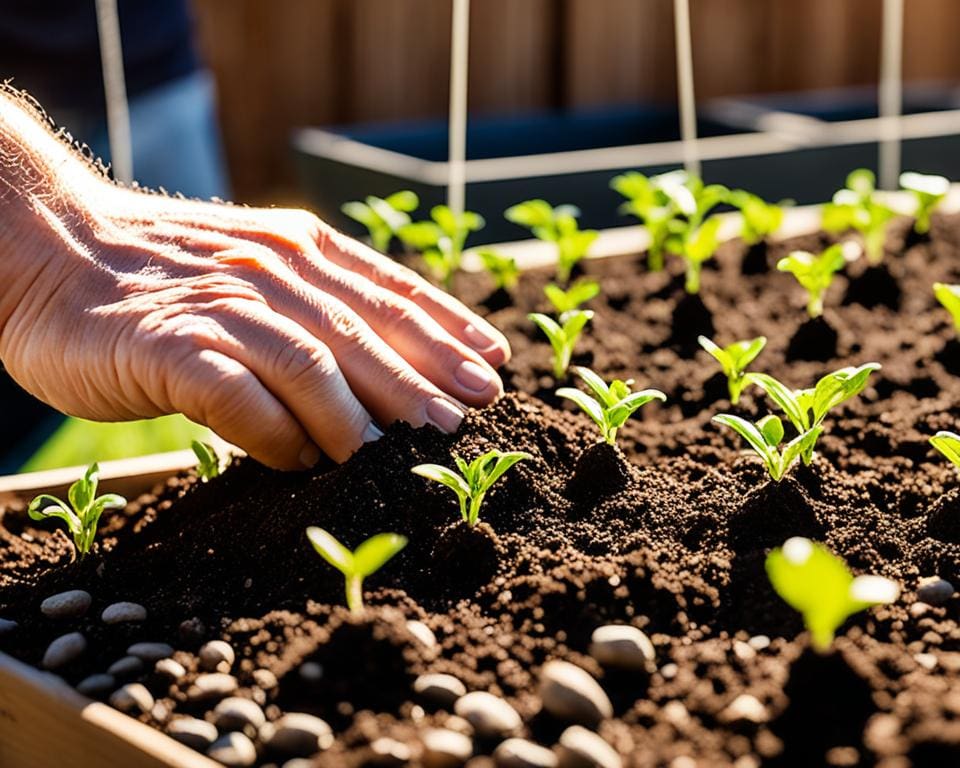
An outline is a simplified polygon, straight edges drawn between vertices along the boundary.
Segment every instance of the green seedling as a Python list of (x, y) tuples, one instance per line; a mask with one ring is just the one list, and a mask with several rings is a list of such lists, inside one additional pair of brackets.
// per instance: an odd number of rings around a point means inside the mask
[(74, 482), (68, 490), (69, 504), (54, 496), (47, 494), (40, 494), (31, 501), (28, 507), (28, 514), (31, 519), (37, 521), (52, 518), (58, 518), (64, 521), (80, 557), (84, 557), (89, 553), (96, 535), (97, 527), (102, 513), (107, 509), (120, 509), (127, 505), (126, 498), (116, 494), (97, 495), (99, 479), (99, 465), (95, 463), (88, 467), (83, 477)]
[(792, 439), (781, 449), (780, 445), (784, 437), (784, 428), (781, 420), (776, 415), (767, 415), (754, 424), (738, 416), (731, 414), (719, 414), (713, 417), (713, 421), (731, 428), (740, 435), (763, 461), (768, 472), (773, 480), (779, 482), (804, 451), (811, 450), (823, 429), (823, 426), (816, 426)]
[(781, 548), (771, 551), (766, 560), (765, 566), (768, 577), (775, 591), (789, 605), (801, 614), (815, 650), (821, 653), (829, 651), (837, 630), (850, 616), (873, 606), (895, 602), (900, 594), (900, 586), (890, 579), (873, 575), (853, 576), (843, 560), (829, 551), (825, 546), (802, 537), (794, 537), (787, 540)]
[(638, 172), (629, 172), (611, 179), (611, 187), (628, 200), (618, 208), (621, 213), (634, 215), (642, 222), (650, 238), (648, 250), (648, 266), (651, 271), (661, 271), (664, 265), (664, 252), (668, 236), (682, 231), (686, 225), (681, 215), (692, 215), (696, 210), (696, 202), (689, 190), (683, 184), (683, 179), (677, 177), (676, 172), (659, 176), (648, 177)]
[(950, 188), (950, 181), (943, 176), (922, 174), (915, 172), (903, 172), (899, 178), (900, 186), (912, 194), (916, 203), (914, 229), (916, 233), (921, 235), (929, 233), (931, 216), (935, 209), (948, 193)]
[(784, 216), (784, 209), (782, 204), (776, 204), (768, 203), (758, 196), (743, 190), (734, 190), (729, 193), (727, 202), (739, 209), (742, 218), (741, 237), (745, 244), (749, 246), (756, 244), (770, 237), (778, 231), (782, 224)]
[(485, 269), (493, 280), (496, 288), (508, 291), (513, 290), (517, 285), (520, 271), (515, 259), (510, 256), (506, 256), (492, 249), (484, 249), (477, 253)]
[[(870, 375), (882, 367), (877, 363), (867, 363), (857, 367), (845, 367), (822, 377), (813, 388), (792, 390), (771, 376), (760, 373), (749, 373), (746, 377), (750, 383), (756, 384), (779, 406), (798, 433), (802, 435), (821, 425), (831, 409), (857, 395), (866, 388)], [(809, 465), (813, 457), (815, 441), (803, 447), (801, 455), (804, 464)]]
[(686, 264), (685, 289), (688, 294), (698, 294), (700, 289), (702, 266), (708, 260), (713, 257), (719, 245), (719, 229), (721, 222), (719, 218), (711, 217), (697, 227), (688, 227), (683, 233), (670, 236), (667, 241), (667, 249), (671, 252), (681, 256)]
[(935, 297), (944, 307), (950, 314), (956, 330), (960, 335), (960, 284), (947, 284), (938, 282), (933, 284), (933, 290)]
[(191, 447), (198, 460), (196, 470), (202, 481), (206, 482), (220, 474), (220, 461), (212, 445), (198, 440), (192, 440)]
[(575, 282), (566, 290), (553, 283), (548, 284), (543, 288), (544, 293), (558, 315), (562, 317), (568, 313), (578, 309), (581, 305), (597, 296), (600, 291), (600, 286), (595, 280), (584, 278)]
[(933, 447), (949, 460), (954, 466), (960, 469), (960, 436), (956, 433), (942, 430), (937, 432), (929, 441)]
[(605, 441), (611, 445), (615, 445), (618, 430), (639, 408), (653, 400), (666, 401), (666, 395), (655, 389), (648, 389), (637, 392), (632, 391), (633, 380), (614, 380), (609, 386), (593, 371), (584, 367), (575, 367), (575, 371), (592, 392), (593, 396), (575, 388), (561, 388), (556, 391), (556, 395), (570, 400), (578, 406), (597, 424)]
[(594, 230), (580, 230), (577, 222), (580, 212), (576, 206), (562, 205), (555, 208), (544, 200), (534, 199), (517, 204), (507, 209), (504, 214), (506, 219), (516, 224), (530, 229), (536, 238), (556, 244), (558, 255), (557, 274), (559, 282), (564, 283), (569, 281), (573, 269), (585, 256), (599, 233)]
[(419, 198), (413, 191), (403, 190), (384, 198), (369, 195), (364, 202), (356, 201), (348, 202), (341, 206), (341, 211), (350, 218), (364, 225), (368, 230), (372, 246), (378, 251), (386, 252), (393, 237), (403, 227), (411, 223), (411, 218), (409, 214), (416, 210), (419, 205)]
[(401, 535), (393, 533), (382, 533), (374, 535), (363, 542), (352, 552), (327, 531), (314, 525), (306, 529), (306, 534), (311, 544), (318, 554), (331, 565), (342, 573), (346, 581), (345, 588), (346, 602), (350, 612), (356, 615), (363, 613), (363, 580), (376, 572), (407, 545), (408, 539)]
[(576, 343), (587, 322), (594, 316), (593, 311), (576, 309), (565, 312), (560, 318), (559, 323), (546, 315), (539, 313), (532, 313), (528, 315), (528, 319), (538, 326), (548, 339), (553, 350), (553, 373), (555, 379), (560, 380), (566, 375)]
[(519, 461), (532, 458), (531, 454), (524, 452), (502, 452), (498, 450), (491, 450), (468, 463), (457, 455), (452, 456), (459, 472), (438, 464), (424, 464), (413, 467), (411, 472), (442, 484), (451, 489), (458, 498), (462, 519), (471, 527), (475, 526), (479, 520), (480, 510), (486, 494), (501, 476)]
[(888, 222), (895, 216), (895, 212), (881, 200), (876, 190), (874, 174), (867, 169), (856, 169), (848, 175), (845, 188), (837, 191), (834, 195), (832, 201), (824, 206), (822, 214), (822, 224), (825, 231), (837, 233), (852, 229), (858, 231), (864, 239), (864, 248), (869, 262), (875, 265), (882, 262)]
[(844, 250), (842, 245), (836, 244), (827, 248), (818, 255), (807, 251), (794, 251), (777, 262), (777, 269), (782, 272), (789, 272), (808, 293), (807, 312), (811, 318), (821, 317), (823, 310), (823, 301), (825, 294), (833, 280), (834, 274), (843, 268), (845, 264)]
[(698, 339), (699, 344), (719, 363), (723, 372), (727, 377), (731, 404), (736, 405), (739, 401), (740, 395), (747, 382), (746, 373), (746, 368), (753, 362), (763, 349), (767, 341), (766, 337), (761, 336), (750, 340), (737, 341), (725, 347), (720, 347), (707, 337), (700, 335)]
[(477, 231), (485, 226), (484, 219), (476, 212), (466, 211), (457, 215), (446, 205), (438, 205), (431, 209), (431, 220), (409, 223), (397, 229), (397, 236), (409, 247), (420, 252), (426, 264), (433, 274), (448, 289), (452, 286), (453, 276), (461, 268), (463, 249), (467, 238), (471, 232)]

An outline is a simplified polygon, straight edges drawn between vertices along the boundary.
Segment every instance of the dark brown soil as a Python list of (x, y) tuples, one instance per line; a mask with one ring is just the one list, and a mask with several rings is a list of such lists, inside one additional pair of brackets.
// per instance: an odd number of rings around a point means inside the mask
[[(678, 263), (659, 275), (639, 272), (635, 257), (586, 264), (604, 288), (575, 358), (607, 377), (630, 378), (665, 391), (669, 401), (649, 404), (621, 430), (618, 450), (598, 445), (594, 425), (554, 396), (548, 346), (525, 317), (530, 310), (548, 310), (540, 292), (548, 274), (525, 275), (510, 305), (481, 278), (463, 280), (459, 292), (509, 335), (515, 355), (503, 372), (511, 393), (489, 409), (471, 413), (455, 437), (398, 424), (343, 466), (284, 476), (244, 459), (209, 484), (184, 476), (106, 520), (98, 553), (75, 565), (64, 534), (26, 521), (22, 503), (7, 506), (0, 529), (0, 617), (19, 621), (20, 629), (0, 637), (0, 649), (35, 664), (52, 638), (78, 628), (92, 641), (89, 652), (62, 672), (71, 683), (109, 666), (135, 640), (171, 642), (189, 674), (174, 687), (150, 674), (143, 678), (162, 705), (141, 718), (162, 728), (172, 713), (202, 714), (208, 706), (186, 700), (197, 669), (193, 654), (204, 640), (224, 638), (236, 648), (241, 695), (264, 699), (270, 720), (284, 711), (310, 711), (332, 724), (338, 740), (317, 759), (320, 766), (371, 765), (370, 741), (386, 735), (414, 745), (426, 726), (460, 723), (416, 700), (410, 683), (424, 671), (453, 673), (469, 688), (505, 696), (523, 717), (525, 736), (551, 747), (564, 727), (540, 710), (536, 684), (540, 664), (553, 657), (573, 661), (597, 677), (613, 700), (615, 715), (598, 730), (635, 768), (726, 766), (950, 766), (960, 764), (960, 596), (939, 607), (914, 604), (920, 577), (960, 578), (960, 482), (955, 471), (926, 442), (936, 430), (957, 428), (960, 358), (949, 318), (932, 298), (931, 283), (960, 278), (960, 219), (935, 218), (931, 240), (902, 248), (907, 222), (892, 235), (888, 260), (900, 303), (854, 298), (865, 271), (857, 264), (828, 291), (824, 324), (837, 334), (826, 360), (791, 353), (808, 326), (802, 292), (789, 275), (770, 270), (743, 275), (741, 244), (724, 245), (716, 269), (704, 271), (701, 302), (683, 297)], [(862, 396), (831, 414), (812, 467), (795, 468), (780, 485), (769, 483), (760, 464), (709, 418), (730, 408), (724, 379), (694, 339), (708, 325), (721, 343), (766, 334), (769, 344), (753, 366), (798, 387), (837, 367), (871, 361), (884, 364)], [(766, 552), (794, 534), (822, 540), (857, 570), (896, 578), (905, 590), (897, 604), (857, 615), (846, 625), (829, 656), (811, 654), (799, 618), (772, 591), (762, 570)], [(390, 530), (409, 536), (410, 546), (365, 584), (370, 613), (358, 620), (342, 609), (343, 579), (316, 556), (303, 535), (307, 525), (322, 525), (352, 546), (375, 532)], [(470, 458), (491, 447), (532, 452), (489, 495), (477, 531), (464, 530), (452, 493), (409, 472), (417, 462), (449, 463), (450, 450)], [(591, 632), (604, 623), (630, 623), (647, 631), (656, 646), (658, 670), (649, 677), (604, 670), (587, 654)], [(39, 613), (40, 600), (64, 588), (90, 590), (94, 604), (86, 618), (56, 624)], [(142, 601), (151, 614), (143, 625), (105, 627), (96, 618), (114, 600)], [(743, 693), (756, 697), (765, 709), (758, 721), (735, 716), (727, 707)], [(747, 390), (735, 411), (756, 418), (770, 408), (758, 391)], [(437, 648), (425, 648), (406, 627), (405, 619), (422, 619), (437, 635)], [(767, 265), (790, 247), (820, 248), (820, 235), (766, 248)], [(280, 685), (265, 690), (254, 673), (271, 669)], [(299, 674), (307, 660), (323, 667), (319, 682)]]

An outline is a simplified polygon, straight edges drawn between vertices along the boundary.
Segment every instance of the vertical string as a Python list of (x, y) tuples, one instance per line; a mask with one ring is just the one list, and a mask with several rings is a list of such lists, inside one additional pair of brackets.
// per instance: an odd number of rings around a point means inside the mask
[(883, 7), (882, 36), (879, 89), (878, 97), (880, 122), (879, 164), (879, 186), (883, 189), (892, 190), (897, 188), (901, 164), (901, 147), (900, 116), (902, 112), (902, 61), (904, 0), (884, 0)]
[(697, 146), (696, 106), (695, 102), (689, 0), (674, 0), (675, 32), (676, 45), (678, 92), (681, 136), (685, 169), (688, 173), (700, 176), (701, 169)]
[(119, 19), (116, 0), (96, 0), (96, 9), (107, 117), (107, 126), (112, 168), (114, 179), (129, 185), (133, 180), (133, 161), (129, 112), (126, 91)]
[(448, 130), (448, 166), (449, 172), (447, 196), (447, 204), (457, 216), (465, 209), (465, 183), (468, 65), (470, 0), (453, 0), (451, 42), (450, 95)]

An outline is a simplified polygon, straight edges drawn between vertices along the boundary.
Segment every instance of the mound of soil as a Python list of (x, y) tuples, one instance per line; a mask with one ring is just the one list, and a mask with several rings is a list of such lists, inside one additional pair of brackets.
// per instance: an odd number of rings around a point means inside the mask
[[(491, 300), (487, 316), (509, 335), (515, 355), (503, 372), (510, 392), (490, 408), (470, 413), (456, 436), (397, 424), (343, 465), (284, 475), (242, 459), (208, 484), (186, 474), (105, 518), (98, 550), (77, 564), (62, 531), (26, 520), (23, 499), (5, 506), (0, 528), (0, 616), (19, 625), (0, 636), (0, 649), (36, 665), (54, 637), (77, 630), (89, 639), (88, 651), (58, 671), (72, 684), (106, 669), (139, 640), (170, 643), (186, 673), (174, 681), (149, 672), (139, 675), (157, 702), (138, 718), (163, 730), (181, 714), (211, 718), (212, 702), (190, 695), (201, 673), (196, 652), (206, 640), (224, 639), (235, 649), (238, 695), (256, 700), (271, 722), (286, 712), (310, 712), (331, 724), (335, 742), (312, 759), (320, 767), (399, 764), (383, 757), (383, 736), (409, 746), (416, 765), (427, 728), (470, 729), (464, 720), (417, 697), (412, 683), (422, 673), (450, 673), (467, 687), (504, 697), (521, 716), (520, 735), (551, 748), (567, 725), (544, 710), (538, 688), (541, 666), (551, 658), (573, 662), (598, 680), (612, 702), (613, 713), (597, 731), (634, 768), (710, 766), (945, 766), (960, 764), (960, 596), (935, 606), (916, 601), (922, 577), (960, 578), (960, 490), (956, 472), (926, 442), (937, 429), (957, 429), (959, 386), (942, 359), (956, 332), (930, 293), (933, 281), (958, 279), (960, 220), (939, 217), (929, 240), (896, 257), (900, 307), (841, 302), (849, 281), (841, 274), (825, 300), (837, 347), (822, 360), (794, 359), (789, 345), (805, 316), (803, 295), (791, 276), (773, 270), (742, 275), (743, 245), (727, 243), (703, 279), (704, 305), (683, 297), (678, 263), (659, 275), (639, 272), (636, 257), (586, 263), (583, 269), (604, 287), (577, 354), (606, 378), (631, 378), (666, 392), (668, 402), (647, 404), (621, 431), (618, 449), (599, 444), (595, 425), (554, 396), (548, 345), (525, 318), (529, 311), (545, 311), (544, 272), (525, 274), (509, 305)], [(759, 390), (748, 389), (733, 410), (713, 360), (689, 343), (693, 325), (708, 318), (720, 344), (764, 334), (769, 344), (753, 366), (799, 388), (843, 364), (882, 363), (864, 394), (832, 412), (811, 467), (797, 467), (775, 484), (732, 432), (710, 424), (711, 415), (732, 410), (754, 420), (772, 408)], [(799, 617), (772, 592), (762, 566), (768, 550), (794, 534), (822, 540), (855, 570), (893, 577), (905, 588), (898, 603), (853, 616), (827, 656), (810, 653)], [(408, 547), (365, 583), (367, 614), (353, 617), (342, 607), (344, 580), (313, 552), (303, 531), (318, 524), (351, 546), (382, 530), (409, 536)], [(419, 462), (449, 463), (451, 451), (470, 458), (492, 447), (531, 452), (490, 491), (477, 529), (464, 528), (452, 492), (409, 472)], [(637, 626), (654, 642), (657, 671), (629, 672), (603, 667), (589, 653), (592, 632), (610, 623)], [(94, 597), (85, 617), (54, 621), (40, 614), (40, 602), (56, 592), (80, 588)], [(149, 612), (143, 623), (107, 625), (99, 620), (103, 607), (118, 600), (141, 602)], [(491, 288), (483, 277), (467, 277), (457, 287), (467, 301), (480, 306)], [(791, 249), (821, 247), (820, 235), (767, 245), (768, 264)], [(495, 741), (477, 739), (472, 766), (488, 766)], [(259, 764), (283, 763), (268, 745), (256, 739)], [(690, 320), (679, 339), (673, 322), (678, 310)]]

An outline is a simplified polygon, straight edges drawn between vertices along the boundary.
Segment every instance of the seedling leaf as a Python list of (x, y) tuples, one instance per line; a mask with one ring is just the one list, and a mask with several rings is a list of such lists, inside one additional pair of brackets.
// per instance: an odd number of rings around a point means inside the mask
[(632, 381), (615, 380), (608, 386), (597, 374), (585, 367), (576, 367), (575, 371), (593, 392), (594, 397), (574, 388), (561, 388), (555, 393), (559, 396), (570, 400), (580, 407), (598, 426), (605, 440), (611, 445), (615, 444), (617, 431), (636, 410), (652, 400), (666, 400), (666, 396), (658, 390), (649, 389), (634, 393), (631, 389)]
[(722, 372), (727, 376), (731, 404), (737, 404), (743, 388), (747, 382), (746, 368), (753, 362), (766, 345), (766, 337), (761, 336), (750, 340), (737, 341), (727, 346), (722, 348), (710, 339), (702, 335), (698, 337), (699, 344), (720, 364)]
[(220, 472), (220, 461), (212, 445), (198, 440), (193, 440), (191, 444), (191, 448), (198, 461), (197, 472), (201, 479), (205, 482), (218, 476)]
[(960, 435), (954, 432), (942, 430), (938, 432), (930, 438), (930, 443), (957, 468), (960, 469)]
[(777, 270), (784, 272), (789, 272), (808, 293), (807, 311), (811, 318), (819, 317), (823, 312), (823, 298), (833, 280), (834, 274), (845, 266), (843, 246), (839, 244), (833, 244), (818, 255), (807, 251), (794, 251), (777, 262)]
[(353, 553), (354, 574), (363, 577), (369, 576), (376, 572), (388, 561), (397, 554), (407, 545), (408, 541), (406, 537), (393, 533), (379, 533), (361, 543)]
[(960, 284), (947, 284), (938, 282), (933, 284), (933, 290), (935, 297), (940, 303), (950, 314), (957, 332), (960, 333)]

